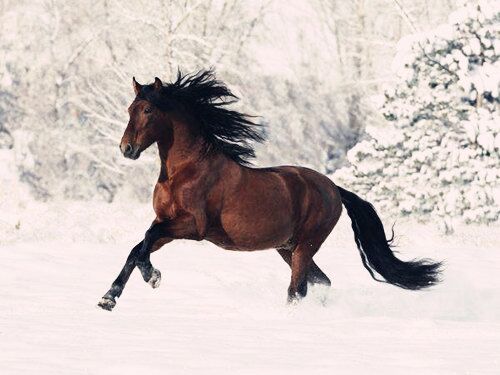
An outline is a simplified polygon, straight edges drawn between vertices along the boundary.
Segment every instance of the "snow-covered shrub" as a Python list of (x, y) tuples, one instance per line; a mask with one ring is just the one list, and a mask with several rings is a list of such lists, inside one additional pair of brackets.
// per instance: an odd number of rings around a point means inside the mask
[(348, 156), (351, 166), (337, 171), (336, 180), (349, 187), (375, 203), (380, 210), (429, 218), (438, 215), (449, 232), (453, 220), (460, 219), (466, 222), (486, 223), (498, 220), (500, 213), (498, 192), (500, 185), (500, 117), (499, 113), (500, 43), (498, 36), (500, 28), (500, 3), (493, 1), (479, 1), (466, 4), (450, 15), (448, 23), (424, 34), (415, 34), (401, 40), (394, 63), (398, 78), (394, 87), (386, 91), (383, 113), (389, 124), (388, 129), (368, 129), (371, 139), (363, 141), (349, 151)]

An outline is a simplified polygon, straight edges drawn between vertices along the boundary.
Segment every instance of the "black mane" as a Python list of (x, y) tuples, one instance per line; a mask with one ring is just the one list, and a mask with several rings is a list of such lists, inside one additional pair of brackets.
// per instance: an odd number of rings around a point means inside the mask
[(239, 164), (248, 164), (247, 159), (256, 157), (250, 141), (263, 142), (265, 138), (261, 126), (251, 120), (251, 116), (225, 108), (230, 104), (235, 103), (238, 99), (225, 84), (217, 80), (213, 71), (209, 70), (190, 74), (183, 74), (179, 71), (175, 82), (163, 85), (160, 91), (154, 91), (154, 84), (143, 85), (136, 99), (145, 99), (163, 111), (184, 110), (196, 119), (196, 124), (205, 141), (206, 152), (215, 151), (220, 151)]

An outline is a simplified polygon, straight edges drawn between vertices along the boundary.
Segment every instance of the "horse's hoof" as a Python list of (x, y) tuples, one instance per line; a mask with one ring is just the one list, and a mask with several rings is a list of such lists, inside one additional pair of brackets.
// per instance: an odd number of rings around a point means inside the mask
[(157, 288), (160, 286), (161, 280), (161, 272), (158, 270), (153, 268), (152, 275), (148, 282), (152, 287), (153, 288)]
[(295, 306), (299, 304), (305, 296), (304, 294), (296, 293), (292, 293), (294, 294), (289, 294), (287, 300), (287, 304), (291, 306)]
[(99, 303), (98, 302), (98, 306), (105, 310), (110, 311), (115, 307), (116, 303), (116, 302), (114, 299), (106, 297), (103, 297)]

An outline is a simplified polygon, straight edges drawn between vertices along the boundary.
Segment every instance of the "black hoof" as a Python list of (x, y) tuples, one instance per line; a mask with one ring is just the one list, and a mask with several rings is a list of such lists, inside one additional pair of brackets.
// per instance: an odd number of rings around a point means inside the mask
[(295, 305), (299, 304), (301, 300), (306, 296), (301, 294), (297, 292), (295, 293), (290, 293), (288, 294), (287, 303), (290, 305)]
[(288, 296), (287, 300), (287, 304), (293, 306), (298, 305), (302, 299), (304, 297), (298, 296), (300, 295), (297, 295), (293, 296)]
[(105, 310), (110, 311), (115, 307), (116, 303), (116, 301), (112, 298), (107, 297), (103, 297), (99, 303), (98, 302), (98, 306)]
[(308, 277), (307, 282), (311, 285), (320, 285), (324, 286), (329, 287), (331, 286), (331, 282), (330, 279), (321, 277), (310, 276), (312, 277)]
[(295, 290), (290, 287), (288, 291), (288, 304), (294, 305), (298, 304), (300, 300), (304, 298), (307, 294), (307, 282), (305, 281), (300, 284), (300, 286)]

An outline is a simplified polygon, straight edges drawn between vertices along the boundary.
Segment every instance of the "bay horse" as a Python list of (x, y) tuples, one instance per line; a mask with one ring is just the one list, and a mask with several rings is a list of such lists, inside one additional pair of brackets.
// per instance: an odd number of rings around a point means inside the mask
[(165, 84), (157, 77), (152, 84), (142, 85), (133, 78), (135, 98), (128, 110), (130, 118), (120, 144), (120, 149), (124, 156), (131, 159), (138, 159), (142, 152), (154, 143), (158, 146), (161, 167), (158, 180), (154, 189), (153, 204), (156, 217), (141, 242), (132, 249), (119, 275), (98, 304), (104, 309), (112, 310), (135, 266), (139, 269), (144, 280), (154, 288), (159, 286), (162, 274), (150, 263), (150, 254), (175, 239), (206, 240), (228, 250), (251, 251), (275, 248), (291, 269), (291, 279), (288, 290), (288, 302), (295, 302), (306, 295), (308, 283), (330, 285), (330, 280), (314, 261), (313, 257), (339, 220), (344, 205), (351, 219), (354, 236), (363, 264), (375, 280), (382, 281), (407, 289), (418, 289), (434, 285), (438, 280), (440, 264), (426, 260), (401, 261), (392, 252), (381, 221), (372, 205), (351, 192), (335, 185), (329, 178), (311, 169), (295, 166), (286, 166), (267, 168), (252, 168), (247, 160), (255, 155), (251, 143), (264, 141), (262, 128), (249, 116), (227, 107), (238, 99), (225, 84), (216, 79), (213, 70), (184, 75), (179, 72), (174, 83)]

